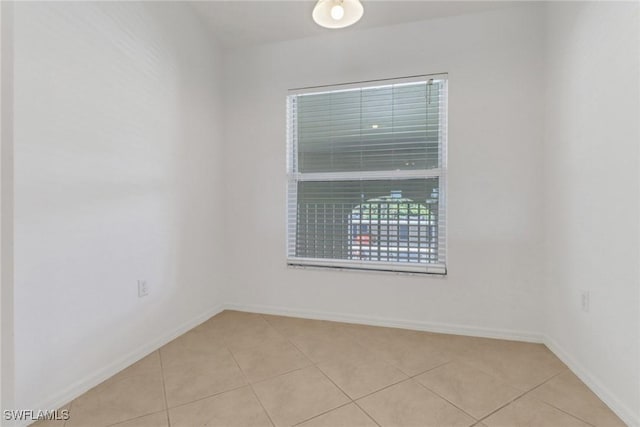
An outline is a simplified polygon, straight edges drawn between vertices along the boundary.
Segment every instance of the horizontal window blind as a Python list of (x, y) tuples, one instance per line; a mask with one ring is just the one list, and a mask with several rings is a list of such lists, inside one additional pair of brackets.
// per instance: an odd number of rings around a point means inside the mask
[(289, 264), (433, 273), (446, 273), (446, 220), (445, 211), (446, 167), (447, 80), (445, 74), (392, 81), (371, 82), (354, 87), (337, 87), (296, 91), (287, 97), (288, 129), (287, 259)]

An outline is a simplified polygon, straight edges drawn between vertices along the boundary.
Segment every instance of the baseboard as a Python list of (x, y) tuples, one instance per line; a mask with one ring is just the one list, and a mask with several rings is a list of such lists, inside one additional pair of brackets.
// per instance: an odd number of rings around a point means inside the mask
[(224, 305), (224, 309), (257, 313), (297, 317), (312, 319), (334, 321), (367, 325), (391, 327), (439, 333), (511, 340), (538, 343), (543, 343), (542, 335), (534, 332), (487, 328), (464, 325), (397, 319), (346, 314), (333, 312), (317, 311), (301, 309), (292, 309), (280, 307), (257, 305), (250, 305), (230, 303)]
[[(94, 373), (72, 384), (47, 400), (31, 406), (33, 408), (53, 410), (59, 408), (134, 363), (186, 332), (222, 311), (224, 309), (222, 305), (219, 305), (206, 311), (193, 318), (174, 329), (150, 341), (127, 354)], [(27, 422), (14, 424), (18, 427), (26, 426), (32, 423), (32, 420)]]
[(543, 336), (543, 343), (564, 363), (568, 366), (570, 370), (614, 412), (624, 422), (631, 427), (640, 427), (640, 414), (634, 412), (624, 404), (606, 387), (555, 341), (547, 336)]
[[(483, 328), (473, 326), (367, 316), (354, 315), (341, 313), (258, 305), (228, 303), (220, 305), (197, 316), (171, 331), (149, 342), (89, 376), (71, 385), (45, 401), (33, 406), (33, 408), (55, 409), (60, 407), (179, 336), (213, 316), (226, 309), (265, 314), (288, 316), (378, 326), (392, 327), (431, 332), (531, 342), (544, 344), (561, 360), (615, 413), (627, 424), (632, 427), (640, 427), (640, 414), (635, 413), (625, 405), (598, 380), (593, 377), (590, 373), (556, 342), (548, 336), (528, 331), (517, 331), (505, 329)], [(26, 426), (30, 423), (16, 423), (16, 427)]]
[(564, 363), (615, 413), (627, 424), (631, 427), (640, 427), (640, 416), (625, 405), (599, 381), (595, 378), (560, 346), (549, 337), (539, 333), (518, 331), (502, 329), (485, 328), (463, 325), (416, 321), (346, 314), (340, 313), (287, 308), (271, 306), (229, 303), (224, 305), (224, 309), (257, 313), (352, 323), (376, 326), (382, 326), (449, 334), (501, 339), (539, 343), (543, 343)]

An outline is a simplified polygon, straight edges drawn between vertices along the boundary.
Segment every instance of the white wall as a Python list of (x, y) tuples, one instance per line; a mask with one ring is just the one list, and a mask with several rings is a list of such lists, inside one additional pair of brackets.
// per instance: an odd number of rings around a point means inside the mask
[(1, 97), (0, 110), (0, 259), (0, 409), (13, 408), (14, 387), (13, 326), (13, 215), (13, 102), (13, 6), (11, 2), (0, 2), (0, 93)]
[[(546, 332), (555, 350), (564, 355), (600, 395), (631, 425), (640, 425), (640, 325), (639, 224), (640, 177), (639, 173), (640, 117), (640, 5), (636, 2), (622, 3), (600, 2), (550, 3), (547, 9), (547, 81), (544, 185), (547, 238), (545, 243), (547, 295)], [(590, 311), (582, 312), (580, 302), (581, 290), (590, 291)]]
[[(86, 386), (161, 345), (172, 334), (208, 314), (221, 302), (222, 198), (219, 54), (198, 18), (187, 5), (176, 3), (127, 2), (87, 3), (42, 3), (15, 4), (15, 291), (16, 408), (45, 408), (81, 393)], [(150, 285), (150, 296), (138, 299), (136, 279), (146, 279)]]
[[(336, 313), (359, 319), (407, 320), (413, 326), (446, 330), (450, 327), (470, 333), (507, 335), (527, 339), (538, 339), (543, 287), (539, 279), (542, 233), (541, 153), (542, 123), (542, 7), (526, 5), (477, 15), (461, 16), (349, 33), (347, 38), (342, 33), (225, 52), (226, 169), (226, 236), (230, 282), (227, 300), (239, 307), (260, 310), (286, 309), (296, 313), (317, 314)], [(449, 273), (447, 278), (292, 269), (286, 267), (285, 254), (285, 97), (291, 88), (443, 72), (449, 72), (449, 153), (448, 208)]]
[[(21, 3), (16, 6), (15, 63), (15, 272), (17, 408), (40, 408), (80, 392), (83, 384), (109, 373), (129, 356), (153, 349), (170, 334), (226, 302), (242, 308), (404, 323), (418, 327), (538, 340), (546, 333), (552, 345), (625, 420), (639, 424), (639, 250), (638, 101), (638, 5), (578, 4), (528, 5), (479, 14), (306, 39), (225, 52), (225, 70), (218, 69), (220, 54), (188, 7), (171, 3)], [(285, 98), (288, 88), (440, 72), (449, 72), (449, 274), (447, 278), (292, 269), (285, 266)], [(149, 280), (152, 295), (138, 300), (135, 287), (138, 278)], [(591, 291), (591, 312), (580, 312), (578, 289)], [(217, 92), (225, 81), (224, 106)]]

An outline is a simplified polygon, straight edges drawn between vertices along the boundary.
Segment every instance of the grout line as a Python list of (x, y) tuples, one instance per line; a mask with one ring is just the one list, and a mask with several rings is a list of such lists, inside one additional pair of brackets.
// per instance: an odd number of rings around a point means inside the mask
[[(349, 401), (342, 405), (336, 407), (307, 419), (295, 424), (296, 426), (303, 423), (315, 418), (319, 417), (330, 412), (353, 403), (359, 407), (355, 401), (341, 388), (319, 367), (320, 363), (315, 362), (305, 353), (289, 338), (283, 335), (263, 316), (266, 322), (282, 336), (295, 348), (306, 358), (311, 362), (314, 367), (332, 383), (336, 387), (346, 396)], [(365, 413), (370, 419), (372, 417), (365, 412)], [(380, 426), (374, 419), (373, 421), (379, 426)]]
[(353, 400), (348, 393), (347, 393), (337, 384), (321, 369), (317, 366), (315, 366), (318, 371), (324, 376), (344, 395), (352, 402), (354, 402), (354, 398)]
[(276, 327), (271, 324), (265, 316), (264, 314), (258, 313), (263, 321), (272, 329), (285, 340), (289, 341), (287, 337), (280, 332)]
[[(108, 427), (112, 427), (117, 426), (130, 421), (139, 419), (148, 416), (163, 412), (167, 413), (166, 414), (167, 422), (169, 427), (171, 426), (169, 417), (165, 386), (164, 377), (164, 372), (162, 363), (162, 359), (160, 354), (160, 350), (158, 349), (144, 357), (148, 357), (157, 351), (160, 365), (160, 373), (163, 390), (163, 397), (165, 406), (163, 410), (143, 414), (124, 420), (116, 422), (118, 423), (109, 424)], [(134, 376), (145, 375), (149, 375), (142, 373)], [(66, 427), (66, 421), (65, 424)]]
[[(452, 360), (448, 360), (431, 368), (420, 372), (414, 375), (409, 375), (397, 366), (384, 358), (380, 358), (380, 361), (389, 365), (396, 369), (407, 377), (381, 388), (359, 397), (356, 399), (361, 399), (408, 380), (411, 380), (424, 373), (452, 362)], [(315, 367), (344, 394), (359, 408), (380, 427), (380, 425), (376, 420), (350, 396), (324, 372), (320, 366), (323, 362), (319, 362), (317, 363), (312, 361)], [(357, 336), (348, 328), (344, 331), (353, 339), (357, 341)], [(308, 357), (293, 341), (286, 337), (285, 338), (303, 354)], [(372, 351), (369, 347), (358, 342), (357, 345), (370, 352)], [(465, 411), (450, 402), (455, 407), (459, 409), (464, 413), (470, 416), (472, 419), (477, 421), (475, 417), (472, 416)], [(325, 414), (336, 409), (335, 408), (315, 416), (309, 419), (312, 419)], [(266, 318), (264, 319), (279, 333), (280, 333)], [(301, 422), (301, 423), (310, 420), (308, 419)], [(423, 385), (416, 381), (420, 385), (424, 387)]]
[[(585, 423), (591, 426), (595, 426), (596, 425), (576, 415), (571, 413), (564, 409), (557, 406), (552, 402), (547, 401), (539, 398), (535, 398), (535, 399), (552, 407)], [(526, 392), (526, 395), (540, 386), (548, 382), (565, 373), (569, 372), (575, 375), (568, 367), (566, 369), (550, 378), (543, 383)], [(618, 417), (617, 414), (613, 413)]]
[(408, 381), (412, 380), (411, 376), (403, 379), (392, 384), (390, 384), (381, 388), (376, 390), (357, 398), (354, 402), (357, 403), (357, 401), (362, 400), (365, 398), (394, 386), (402, 383)]
[[(378, 392), (407, 380), (415, 378), (425, 373), (439, 368), (450, 363), (456, 363), (458, 359), (454, 357), (442, 363), (413, 375), (408, 374), (395, 364), (383, 357), (380, 357), (380, 361), (388, 364), (407, 376), (408, 378), (399, 381), (352, 400), (365, 414), (372, 418), (358, 403), (357, 401)], [(434, 393), (455, 407), (475, 420), (475, 424), (479, 424), (483, 420), (529, 393), (552, 379), (568, 370), (571, 371), (567, 367), (560, 372), (551, 376), (536, 386), (524, 392), (490, 413), (478, 419), (453, 403), (446, 398), (417, 381), (416, 382), (426, 389)], [(269, 322), (264, 313), (258, 313), (277, 333), (288, 341), (295, 347), (317, 367), (324, 375), (328, 377), (320, 367), (324, 362), (315, 362), (300, 349), (297, 346), (291, 339), (286, 336), (277, 328)], [(362, 343), (357, 339), (358, 337), (351, 328), (345, 328), (345, 332), (355, 340), (362, 347), (368, 351), (372, 351), (370, 347)], [(592, 424), (548, 402), (541, 401), (573, 417), (590, 425)], [(315, 320), (319, 322), (332, 322), (349, 325), (360, 325), (341, 321), (335, 321), (316, 319), (308, 319), (309, 320)], [(481, 369), (477, 369), (486, 374), (508, 385), (509, 384), (487, 372)], [(330, 381), (351, 399), (350, 396), (329, 378)], [(292, 319), (307, 319), (293, 316), (283, 316)], [(374, 327), (374, 328), (384, 326), (364, 325)], [(424, 331), (417, 331), (420, 332), (430, 332)]]
[[(393, 367), (409, 378), (413, 378), (429, 371), (437, 368), (454, 361), (453, 358), (433, 367), (420, 372), (414, 375), (409, 374), (392, 362), (383, 357), (376, 356), (383, 362)], [(347, 334), (351, 336), (357, 344), (362, 347), (366, 350), (370, 352), (376, 351), (364, 344), (358, 339), (358, 337), (351, 328), (345, 328)], [(370, 326), (376, 328), (385, 328), (382, 326), (378, 326), (364, 325), (365, 326)], [(362, 326), (362, 325), (356, 324), (346, 323), (347, 325), (351, 325)], [(415, 332), (422, 333), (426, 331), (417, 331)]]
[[(558, 410), (589, 425), (595, 427), (595, 424), (585, 420), (578, 416), (567, 411), (562, 408), (556, 406), (552, 403), (536, 397), (531, 398)], [(555, 375), (550, 378), (540, 385), (533, 388), (525, 393), (525, 395), (528, 394), (534, 390), (568, 371), (571, 372), (570, 369), (567, 369)]]
[(512, 404), (526, 395), (531, 392), (542, 386), (556, 377), (565, 372), (562, 369), (562, 371), (550, 377), (541, 383), (534, 387), (526, 391), (522, 392), (522, 393), (488, 414), (478, 420), (478, 422), (481, 422), (488, 418), (497, 412)]
[[(271, 325), (271, 323), (262, 315), (263, 318), (267, 323), (272, 328), (298, 351), (312, 364), (309, 366), (305, 367), (306, 368), (310, 367), (310, 366), (314, 366), (319, 369), (318, 367), (319, 363), (323, 363), (321, 362), (316, 362), (308, 355), (298, 347), (294, 341), (290, 338), (286, 336), (279, 331), (277, 329), (275, 326)], [(304, 369), (304, 368), (300, 368), (300, 369)]]
[(252, 385), (249, 386), (249, 387), (257, 401), (263, 410), (265, 414), (269, 420), (273, 427), (274, 426), (275, 427), (275, 424), (270, 415), (259, 398)]
[(590, 422), (586, 421), (579, 417), (573, 414), (572, 414), (561, 408), (559, 408), (547, 402), (540, 399), (532, 398), (542, 403), (552, 407), (568, 415), (581, 421), (590, 426), (596, 427), (595, 425)]
[[(353, 403), (378, 425), (377, 421), (360, 406), (357, 401), (353, 399), (326, 374), (320, 367), (323, 361), (316, 362), (310, 358), (307, 354), (298, 347), (294, 341), (269, 322), (263, 313), (257, 313), (265, 323), (281, 337), (299, 351), (312, 365), (295, 369), (262, 379), (255, 384), (314, 366), (335, 386), (349, 399), (349, 402), (326, 411), (297, 423), (298, 425), (326, 414), (330, 412)], [(475, 420), (475, 425), (480, 423), (492, 415), (515, 402), (534, 390), (542, 386), (556, 377), (566, 372), (569, 369), (565, 369), (553, 375), (534, 387), (522, 393), (488, 414), (482, 417), (477, 419), (463, 409), (451, 402), (445, 397), (416, 380), (418, 384), (427, 390), (435, 394)], [(275, 425), (269, 414), (264, 407), (247, 376), (240, 366), (228, 345), (224, 336), (220, 337), (223, 344), (244, 376), (247, 383), (245, 385), (204, 397), (184, 404), (178, 405), (176, 407), (182, 406), (214, 396), (242, 388), (248, 385), (272, 424)], [(401, 369), (383, 357), (379, 360), (397, 369), (408, 377), (367, 394), (357, 398), (359, 400), (406, 381), (413, 380), (420, 375), (456, 361), (455, 357), (445, 362), (413, 375), (409, 375)], [(591, 425), (593, 425), (572, 414), (545, 401), (540, 401), (572, 417)], [(357, 339), (357, 335), (349, 328), (345, 328), (346, 333), (354, 339)], [(372, 351), (369, 346), (357, 343), (367, 351)], [(168, 417), (168, 405), (166, 399), (166, 389), (165, 391), (165, 403)], [(164, 388), (164, 375), (163, 377), (163, 390)], [(294, 319), (300, 319), (302, 318), (292, 317)], [(485, 372), (488, 375), (493, 376)]]
[[(188, 402), (181, 403), (175, 406), (169, 407), (168, 402), (166, 403), (167, 409), (167, 414), (169, 413), (169, 409), (172, 409), (181, 407), (197, 402), (220, 395), (226, 393), (238, 390), (250, 384), (247, 379), (247, 383), (242, 385), (203, 396)], [(229, 350), (224, 334), (216, 334), (215, 339), (219, 339), (221, 342), (221, 349), (225, 349), (232, 357), (232, 358), (245, 378), (246, 379), (244, 373), (233, 356), (231, 350)], [(222, 311), (199, 325), (200, 326), (209, 321), (225, 311)], [(194, 329), (195, 327), (176, 338), (177, 339)], [(164, 383), (164, 369), (162, 366), (163, 374), (163, 385)], [(166, 398), (166, 390), (165, 392), (165, 400)]]
[(235, 391), (247, 386), (249, 384), (244, 384), (239, 386), (231, 388), (227, 390), (217, 392), (210, 395), (205, 396), (197, 398), (188, 402), (183, 403), (173, 406), (167, 409), (173, 409), (178, 408), (207, 399), (224, 394), (230, 392)]
[(441, 364), (435, 367), (429, 369), (416, 375), (410, 376), (410, 379), (414, 380), (418, 384), (427, 390), (433, 393), (437, 396), (441, 398), (470, 417), (475, 421), (473, 425), (477, 424), (481, 418), (477, 418), (456, 404), (451, 401), (447, 398), (436, 391), (428, 387), (420, 382), (416, 378), (426, 373), (451, 363), (455, 363), (454, 359), (449, 361)]
[(354, 401), (354, 404), (368, 417), (374, 422), (377, 426), (382, 427), (373, 416), (366, 411), (357, 401)]
[(301, 371), (304, 369), (312, 368), (316, 365), (308, 365), (300, 368), (296, 368), (286, 372), (283, 372), (279, 374), (273, 375), (267, 378), (264, 378), (259, 381), (251, 382), (247, 381), (247, 384), (258, 384), (280, 377), (284, 375), (291, 374), (295, 372)]
[(119, 421), (118, 422), (113, 424), (110, 424), (106, 427), (115, 427), (131, 421), (137, 420), (144, 417), (168, 411), (165, 408), (164, 410), (158, 411), (153, 412), (141, 415), (131, 418), (125, 420)]
[(260, 405), (271, 424), (271, 425), (275, 427), (275, 424), (270, 415), (266, 409), (261, 401), (247, 375), (241, 367), (237, 361), (232, 351), (227, 347), (226, 348), (231, 356), (235, 363), (238, 368), (242, 374), (246, 382), (253, 394), (259, 404)]
[(457, 409), (468, 416), (475, 421), (470, 425), (473, 425), (479, 422), (479, 419), (474, 416), (459, 406), (454, 403), (444, 396), (431, 389), (419, 381), (415, 380), (415, 377), (410, 378), (420, 386), (431, 393), (444, 400)]
[(248, 381), (247, 384), (258, 384), (289, 374), (316, 366), (314, 365), (309, 365), (302, 367), (293, 369), (286, 372), (285, 372), (271, 376), (267, 378), (261, 379), (252, 383)]
[(171, 427), (171, 423), (169, 415), (169, 408), (167, 398), (165, 381), (163, 364), (160, 349), (157, 350), (160, 364), (163, 392), (167, 422), (168, 423), (168, 427)]
[(304, 423), (309, 421), (327, 414), (333, 411), (354, 403), (353, 401), (350, 401), (335, 407), (327, 410), (323, 412), (313, 416), (309, 418), (307, 418), (299, 422), (292, 425), (292, 427), (298, 426)]
[(413, 379), (426, 373), (444, 366), (451, 363), (454, 363), (454, 360), (450, 360), (446, 362), (444, 362), (426, 370), (425, 370), (413, 375), (408, 375), (405, 373), (409, 378)]
[[(422, 387), (438, 396), (468, 416), (475, 421), (473, 425), (477, 424), (499, 410), (507, 406), (548, 381), (554, 378), (562, 372), (552, 376), (537, 386), (525, 392), (494, 411), (483, 417), (477, 418), (435, 391), (427, 387), (415, 379), (417, 377), (427, 372), (437, 369), (450, 363), (454, 363), (456, 361), (455, 356), (447, 361), (413, 375), (409, 375), (399, 367), (384, 358), (380, 361), (387, 363), (397, 369), (408, 377), (408, 378), (389, 385), (365, 395), (357, 398), (359, 400), (407, 380), (414, 380)], [(335, 385), (345, 394), (347, 394), (324, 373), (320, 367), (320, 363), (315, 363), (316, 367)], [(357, 402), (358, 401), (351, 399), (365, 414), (371, 418), (378, 424), (373, 417), (364, 410)], [(356, 334), (350, 329), (346, 327), (346, 333), (356, 340), (357, 338)], [(372, 351), (369, 347), (358, 342), (362, 347), (369, 351)], [(584, 421), (568, 413), (567, 414)], [(555, 408), (565, 412), (559, 408)], [(488, 375), (493, 376), (487, 373), (484, 373)], [(295, 346), (295, 343), (291, 343)]]

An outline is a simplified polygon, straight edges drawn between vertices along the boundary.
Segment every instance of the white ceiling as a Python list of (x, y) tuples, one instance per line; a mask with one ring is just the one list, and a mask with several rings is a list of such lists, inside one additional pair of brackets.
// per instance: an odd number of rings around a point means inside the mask
[(349, 28), (338, 30), (329, 30), (319, 27), (312, 21), (311, 13), (316, 1), (310, 0), (298, 0), (282, 1), (264, 0), (260, 1), (229, 0), (225, 1), (198, 1), (191, 3), (203, 18), (223, 48), (234, 48), (321, 35), (331, 31), (349, 32), (361, 29), (418, 21), (435, 18), (473, 13), (512, 6), (516, 2), (506, 1), (451, 1), (362, 0), (365, 11), (362, 20)]

